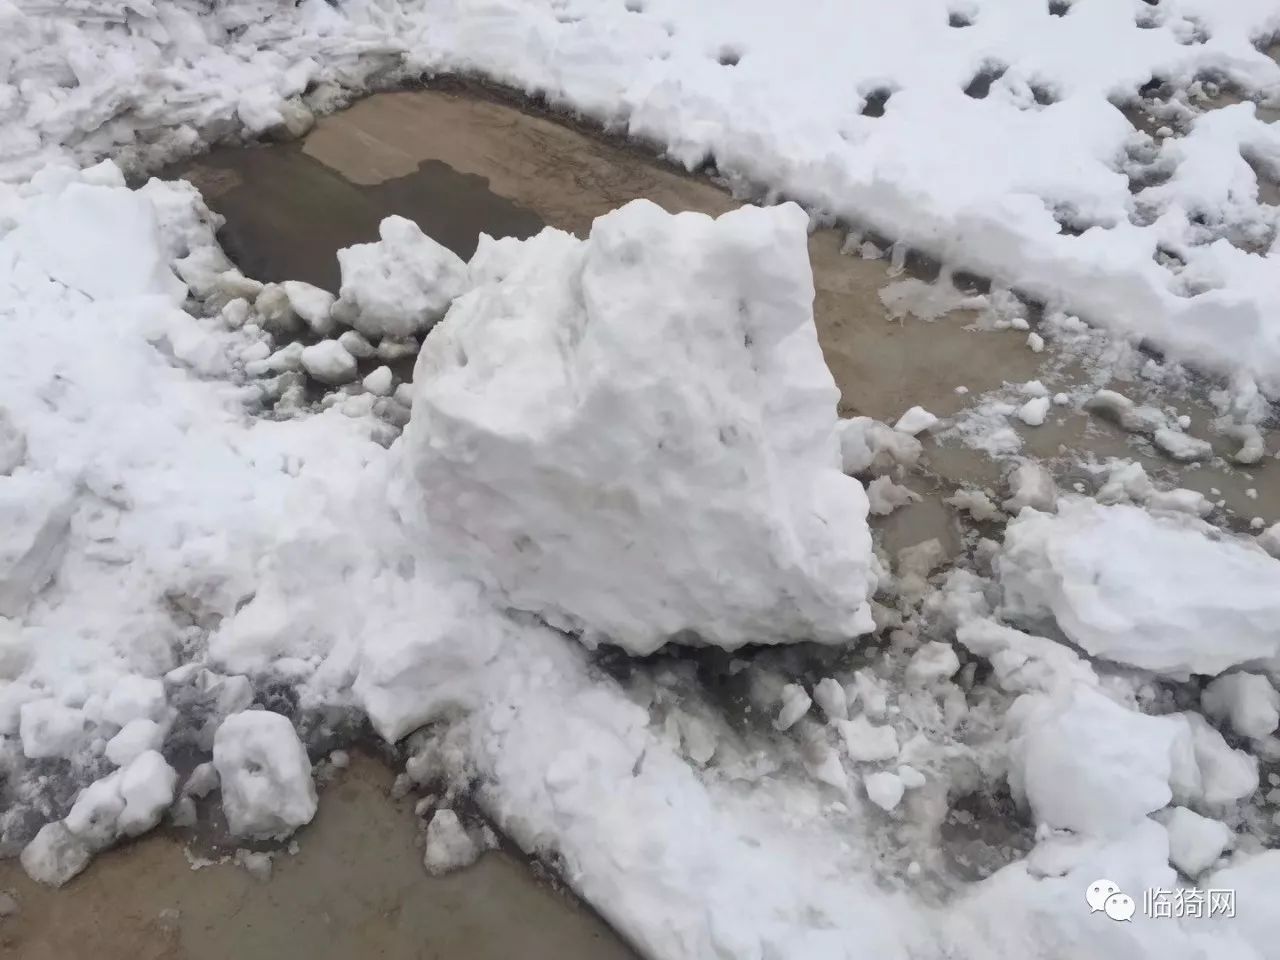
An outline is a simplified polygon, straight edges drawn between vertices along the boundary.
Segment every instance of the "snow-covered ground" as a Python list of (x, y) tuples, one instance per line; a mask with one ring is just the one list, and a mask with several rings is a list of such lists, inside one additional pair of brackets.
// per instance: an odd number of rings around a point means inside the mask
[[(1272, 2), (820, 5), (805, 14), (773, 5), (340, 3), (124, 3), (0, 6), (4, 170), (0, 208), (0, 502), (9, 532), (0, 560), (0, 840), (38, 880), (65, 883), (104, 847), (174, 818), (217, 787), (229, 830), (247, 838), (286, 837), (316, 812), (311, 760), (294, 727), (335, 711), (358, 711), (388, 740), (407, 738), (407, 776), (474, 798), (497, 827), (559, 872), (646, 955), (657, 958), (1274, 957), (1277, 823), (1280, 532), (1243, 537), (1201, 520), (1200, 502), (1117, 463), (1097, 499), (1058, 489), (1034, 462), (1020, 463), (1004, 508), (972, 490), (951, 499), (969, 518), (965, 554), (952, 564), (933, 540), (887, 556), (866, 519), (903, 507), (932, 415), (914, 409), (893, 427), (864, 418), (841, 422), (814, 328), (804, 212), (794, 204), (674, 217), (640, 200), (598, 220), (585, 239), (550, 230), (528, 240), (485, 240), (466, 264), (403, 219), (386, 220), (379, 241), (342, 251), (339, 291), (242, 277), (215, 243), (216, 218), (189, 184), (155, 181), (131, 190), (114, 161), (149, 164), (232, 134), (294, 135), (350, 90), (428, 69), (475, 69), (667, 146), (672, 156), (801, 200), (1232, 372), (1244, 459), (1268, 410), (1251, 383), (1280, 385), (1275, 211), (1260, 204), (1255, 169), (1276, 172), (1280, 142), (1249, 102), (1201, 113), (1202, 78), (1262, 98), (1280, 96), (1280, 68), (1257, 49), (1280, 27)], [(1150, 888), (1231, 888), (1236, 917), (1112, 920), (1085, 901), (1100, 880), (1137, 899)], [(1088, 402), (1176, 458), (1204, 452), (1161, 410), (1099, 393)], [(428, 868), (466, 864), (492, 837), (442, 806), (426, 831)], [(1169, 85), (1158, 111), (1169, 133), (1139, 134), (1114, 106), (1155, 76)], [(1030, 388), (989, 415), (1041, 425), (1054, 398)], [(417, 351), (413, 380), (400, 383), (392, 365)]]

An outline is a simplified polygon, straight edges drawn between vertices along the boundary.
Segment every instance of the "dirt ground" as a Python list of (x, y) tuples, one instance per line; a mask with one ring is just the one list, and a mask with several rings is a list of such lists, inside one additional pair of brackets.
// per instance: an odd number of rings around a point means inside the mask
[(101, 855), (86, 872), (57, 892), (28, 881), (17, 861), (0, 861), (0, 888), (18, 901), (17, 913), (0, 920), (0, 958), (19, 960), (432, 960), (621, 960), (635, 957), (594, 914), (534, 876), (527, 864), (502, 852), (489, 852), (474, 867), (442, 877), (430, 877), (422, 867), (413, 797), (391, 800), (392, 775), (382, 762), (356, 754), (340, 779), (323, 790), (317, 818), (298, 834), (299, 853), (277, 855), (270, 879), (263, 882), (232, 863), (192, 869), (182, 837), (163, 829)]

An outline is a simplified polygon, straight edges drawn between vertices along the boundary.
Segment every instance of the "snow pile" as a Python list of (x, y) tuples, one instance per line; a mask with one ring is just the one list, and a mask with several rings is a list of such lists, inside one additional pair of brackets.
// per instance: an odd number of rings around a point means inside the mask
[(82, 871), (96, 853), (110, 846), (123, 836), (138, 836), (157, 825), (163, 812), (173, 800), (176, 774), (157, 751), (150, 750), (141, 753), (125, 767), (91, 784), (82, 791), (65, 818), (45, 825), (21, 854), (22, 866), (33, 879), (54, 886), (60, 886)]
[(874, 587), (865, 491), (842, 473), (834, 412), (838, 394), (819, 349), (812, 317), (813, 286), (807, 258), (805, 213), (793, 205), (732, 211), (716, 220), (692, 212), (673, 216), (642, 200), (597, 219), (586, 242), (551, 229), (528, 241), (483, 242), (469, 268), (475, 288), (459, 299), (425, 343), (415, 371), (414, 415), (404, 437), (434, 543), (500, 590), (508, 606), (537, 613), (556, 626), (582, 632), (588, 644), (607, 639), (634, 653), (649, 653), (671, 639), (736, 647), (748, 642), (841, 641), (872, 629), (867, 598)]
[(341, 273), (340, 295), (334, 306), (335, 315), (365, 336), (401, 338), (424, 333), (443, 316), (453, 299), (464, 290), (467, 280), (466, 264), (456, 255), (423, 233), (416, 223), (398, 216), (383, 219), (379, 228), (380, 242), (354, 245), (337, 252)]
[(318, 799), (311, 777), (311, 765), (306, 752), (288, 718), (268, 711), (246, 711), (229, 716), (216, 731), (213, 747), (213, 762), (218, 772), (222, 793), (222, 803), (229, 830), (235, 836), (284, 838), (314, 817)]
[(998, 566), (1006, 616), (1035, 623), (1051, 616), (1067, 638), (1094, 656), (1175, 677), (1197, 674), (1215, 675), (1237, 664), (1269, 659), (1280, 653), (1280, 563), (1250, 543), (1226, 535), (1195, 518), (1180, 514), (1154, 514), (1127, 504), (1107, 506), (1079, 498), (1059, 502), (1057, 515), (1026, 509), (1008, 526)]

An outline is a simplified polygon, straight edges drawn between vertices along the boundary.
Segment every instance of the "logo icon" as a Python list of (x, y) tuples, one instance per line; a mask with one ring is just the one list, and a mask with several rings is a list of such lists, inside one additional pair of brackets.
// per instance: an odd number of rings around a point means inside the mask
[(1122, 892), (1115, 882), (1105, 879), (1099, 879), (1090, 884), (1086, 891), (1086, 900), (1090, 908), (1091, 913), (1102, 912), (1113, 921), (1123, 922), (1131, 920), (1136, 911), (1136, 904), (1132, 897)]

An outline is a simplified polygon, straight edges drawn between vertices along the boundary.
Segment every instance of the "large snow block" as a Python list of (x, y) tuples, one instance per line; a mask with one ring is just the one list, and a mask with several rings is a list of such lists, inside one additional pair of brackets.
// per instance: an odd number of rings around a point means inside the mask
[(668, 214), (648, 201), (637, 201), (596, 220), (586, 242), (552, 229), (526, 241), (484, 239), (469, 267), (471, 287), (424, 342), (414, 377), (413, 415), (405, 442), (434, 544), (452, 553), (515, 608), (535, 612), (559, 628), (579, 631), (587, 643), (607, 640), (642, 655), (671, 640), (733, 647), (750, 642), (839, 641), (873, 629), (867, 600), (874, 587), (866, 495), (859, 482), (843, 475), (836, 431), (838, 391), (821, 355), (812, 316), (813, 284), (807, 256), (807, 217), (798, 207), (744, 208), (715, 219), (696, 213)]
[(1175, 677), (1191, 674), (1215, 675), (1236, 665), (1280, 656), (1280, 563), (1250, 542), (1233, 537), (1191, 516), (1155, 515), (1132, 505), (1103, 506), (1092, 500), (1074, 499), (1061, 505), (1057, 516), (1026, 509), (1008, 526), (998, 566), (1005, 615), (1032, 622), (1053, 618), (1066, 637), (1093, 656)]

